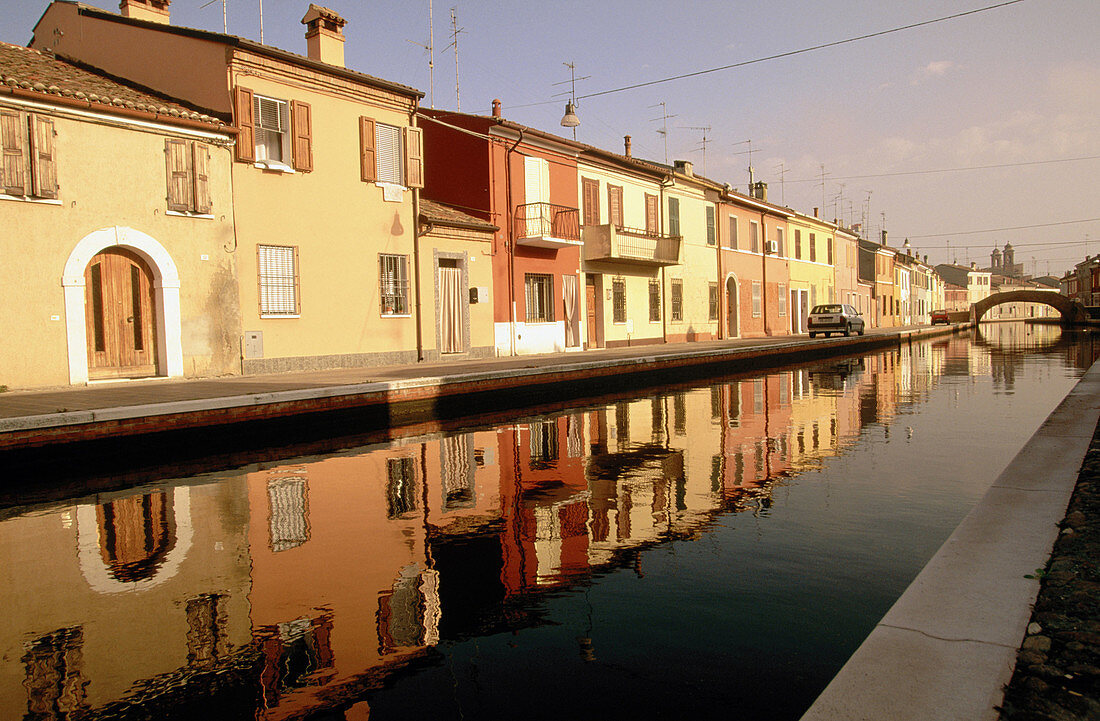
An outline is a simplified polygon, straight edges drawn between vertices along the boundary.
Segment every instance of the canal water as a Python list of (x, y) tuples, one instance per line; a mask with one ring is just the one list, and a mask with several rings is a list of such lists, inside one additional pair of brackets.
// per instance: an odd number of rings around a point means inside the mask
[(0, 719), (582, 719), (714, 718), (797, 719), (1006, 465), (1094, 360), (1091, 338), (1044, 326), (988, 323), (972, 334), (943, 337), (876, 353), (600, 399), (549, 415), (518, 414), (507, 424), (397, 440), (318, 456), (292, 457), (97, 495), (0, 510)]

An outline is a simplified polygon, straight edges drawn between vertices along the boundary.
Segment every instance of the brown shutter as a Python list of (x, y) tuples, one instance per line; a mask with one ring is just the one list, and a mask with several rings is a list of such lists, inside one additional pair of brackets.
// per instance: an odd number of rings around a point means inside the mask
[(646, 210), (646, 230), (648, 233), (655, 234), (659, 233), (658, 200), (657, 195), (645, 194)]
[(211, 214), (213, 206), (209, 185), (209, 146), (196, 142), (193, 145), (193, 161), (192, 166), (194, 208), (195, 212), (202, 214)]
[(167, 207), (169, 211), (186, 212), (193, 210), (191, 152), (188, 141), (166, 139), (165, 151), (166, 157), (167, 181)]
[(377, 162), (376, 157), (375, 122), (367, 117), (360, 117), (361, 172), (361, 180), (370, 182), (377, 180)]
[(587, 178), (582, 178), (583, 196), (583, 203), (584, 225), (597, 225), (600, 223), (599, 202), (599, 181)]
[(55, 146), (54, 139), (55, 133), (53, 120), (37, 115), (31, 115), (31, 153), (33, 193), (36, 197), (54, 199), (58, 198), (58, 185), (54, 150)]
[(293, 162), (295, 170), (308, 171), (313, 171), (311, 106), (307, 103), (292, 100), (291, 105), (293, 144)]
[(238, 130), (236, 145), (236, 158), (240, 161), (253, 162), (255, 157), (254, 107), (253, 90), (241, 87), (236, 87), (235, 92), (234, 105), (236, 126)]
[(27, 129), (23, 116), (18, 111), (0, 111), (0, 145), (2, 149), (0, 165), (0, 190), (7, 194), (23, 196), (29, 188), (26, 179), (26, 143)]
[(295, 315), (301, 315), (301, 293), (300, 270), (299, 247), (293, 245), (294, 294), (295, 304)]
[(419, 127), (405, 127), (405, 185), (410, 188), (424, 188), (423, 148), (422, 131)]
[(623, 227), (623, 210), (622, 206), (623, 194), (623, 188), (620, 186), (614, 186), (608, 185), (609, 217), (610, 223), (617, 227)]

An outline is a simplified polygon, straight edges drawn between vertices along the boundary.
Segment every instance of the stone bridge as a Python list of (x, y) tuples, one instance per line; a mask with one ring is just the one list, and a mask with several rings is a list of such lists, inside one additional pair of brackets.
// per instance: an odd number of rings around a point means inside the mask
[(1083, 304), (1060, 293), (1051, 291), (1023, 290), (996, 293), (991, 295), (973, 304), (971, 308), (971, 320), (975, 323), (979, 322), (988, 310), (997, 305), (1015, 302), (1026, 302), (1046, 304), (1060, 311), (1063, 324), (1083, 323), (1087, 318)]

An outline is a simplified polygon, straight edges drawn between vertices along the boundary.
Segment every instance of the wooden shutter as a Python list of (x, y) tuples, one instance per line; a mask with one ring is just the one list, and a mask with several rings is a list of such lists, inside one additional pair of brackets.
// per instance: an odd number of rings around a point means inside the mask
[(587, 178), (582, 178), (584, 225), (597, 225), (600, 223), (599, 200), (599, 181)]
[(189, 141), (166, 139), (165, 146), (167, 177), (167, 206), (169, 211), (186, 212), (192, 210), (194, 206), (192, 172), (192, 155)]
[(16, 111), (0, 110), (0, 146), (2, 150), (0, 164), (0, 190), (7, 194), (23, 196), (29, 188), (26, 180), (27, 154), (26, 143), (27, 129), (22, 114)]
[(623, 227), (624, 223), (623, 214), (623, 188), (620, 186), (614, 186), (608, 185), (608, 194), (610, 223), (619, 228)]
[(658, 196), (646, 193), (645, 197), (646, 211), (646, 232), (653, 234), (658, 234), (660, 226), (658, 213), (659, 205)]
[(253, 90), (241, 87), (236, 87), (234, 101), (236, 126), (238, 130), (236, 145), (236, 157), (238, 161), (255, 162), (255, 142), (253, 96)]
[(422, 130), (417, 127), (405, 127), (405, 185), (410, 188), (424, 188), (424, 168)]
[(377, 157), (374, 120), (367, 117), (360, 117), (359, 123), (360, 129), (361, 167), (361, 180), (369, 182), (377, 181)]
[(291, 106), (293, 149), (293, 165), (296, 170), (309, 172), (313, 170), (311, 106), (307, 103), (292, 100)]
[(706, 235), (707, 245), (716, 245), (716, 221), (715, 210), (713, 206), (707, 206), (705, 209)]
[(192, 144), (193, 154), (192, 168), (194, 211), (201, 214), (211, 214), (213, 206), (209, 185), (209, 146), (196, 142)]
[(31, 115), (31, 153), (33, 193), (36, 197), (54, 199), (58, 198), (58, 186), (55, 157), (54, 128), (54, 123), (52, 119), (36, 115)]

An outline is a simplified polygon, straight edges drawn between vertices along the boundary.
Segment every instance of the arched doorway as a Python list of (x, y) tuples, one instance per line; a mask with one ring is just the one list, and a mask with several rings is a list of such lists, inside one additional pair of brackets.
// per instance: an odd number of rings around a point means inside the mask
[(147, 263), (135, 253), (125, 248), (113, 247), (99, 252), (92, 258), (84, 272), (85, 290), (85, 316), (89, 379), (153, 376), (157, 374), (156, 333), (156, 308), (153, 295), (153, 275)]
[(737, 280), (732, 276), (727, 278), (726, 286), (727, 306), (727, 338), (733, 338), (738, 337), (739, 333), (738, 298), (739, 300)]

